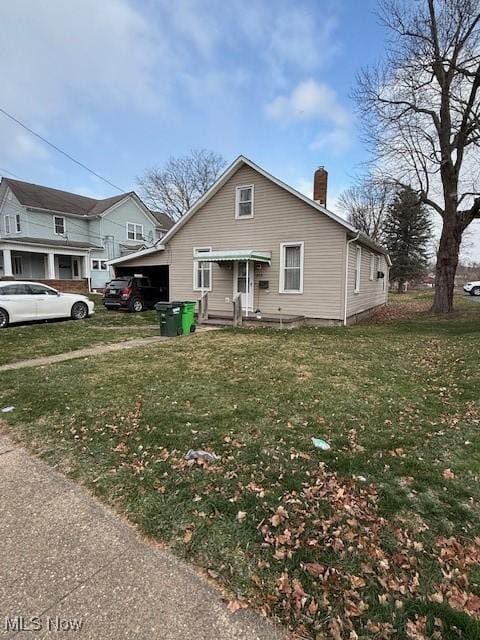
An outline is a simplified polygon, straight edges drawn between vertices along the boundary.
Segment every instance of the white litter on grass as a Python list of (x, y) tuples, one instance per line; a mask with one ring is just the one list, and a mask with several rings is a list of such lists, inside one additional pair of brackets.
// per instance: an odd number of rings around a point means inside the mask
[(330, 450), (331, 448), (330, 444), (324, 440), (319, 438), (312, 437), (312, 442), (315, 447), (320, 449), (326, 451)]
[(215, 453), (211, 453), (203, 450), (194, 450), (190, 449), (184, 456), (184, 460), (193, 460), (200, 459), (205, 460), (209, 462), (216, 462), (219, 458)]
[(7, 413), (11, 412), (16, 408), (13, 406), (7, 406), (1, 409), (2, 414), (3, 413)]

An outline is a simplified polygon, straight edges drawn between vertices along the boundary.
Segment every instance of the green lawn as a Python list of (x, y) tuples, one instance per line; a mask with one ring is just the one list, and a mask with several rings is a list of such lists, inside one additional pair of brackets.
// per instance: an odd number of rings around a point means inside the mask
[[(311, 328), (280, 332), (271, 330), (230, 330), (210, 332), (146, 348), (58, 364), (44, 369), (1, 373), (0, 407), (12, 403), (16, 411), (2, 415), (5, 429), (53, 465), (86, 486), (154, 538), (169, 543), (172, 549), (209, 571), (209, 575), (231, 592), (232, 609), (248, 604), (279, 619), (306, 638), (470, 638), (480, 638), (480, 438), (480, 305), (461, 298), (458, 312), (448, 319), (431, 317), (424, 310), (430, 300), (410, 294), (392, 305), (390, 317), (349, 328)], [(209, 465), (187, 463), (181, 458), (189, 448), (214, 450), (221, 460)], [(312, 447), (311, 437), (325, 438), (333, 447), (327, 453)], [(412, 318), (401, 305), (410, 305), (419, 313)]]
[(111, 311), (107, 311), (101, 303), (101, 297), (97, 295), (92, 295), (95, 305), (95, 314), (91, 317), (81, 321), (64, 320), (13, 325), (0, 331), (0, 365), (25, 359), (56, 354), (86, 347), (115, 342), (158, 334), (159, 330), (151, 326), (158, 325), (157, 315), (156, 311), (148, 311), (138, 314)]

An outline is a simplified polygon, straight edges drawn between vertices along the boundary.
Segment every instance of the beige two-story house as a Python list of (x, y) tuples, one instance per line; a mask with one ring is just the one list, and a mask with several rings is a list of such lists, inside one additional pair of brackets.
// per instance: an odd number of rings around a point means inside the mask
[(316, 171), (314, 181), (314, 200), (310, 199), (276, 178), (247, 158), (240, 156), (226, 170), (203, 197), (177, 222), (156, 247), (140, 251), (111, 261), (117, 275), (134, 273), (155, 274), (155, 280), (162, 279), (170, 300), (197, 300), (207, 295), (210, 316), (227, 317), (232, 314), (232, 303), (240, 300), (244, 317), (300, 317), (311, 323), (347, 324), (372, 309), (386, 303), (388, 292), (388, 275), (390, 263), (387, 251), (326, 208), (327, 173), (322, 167)]

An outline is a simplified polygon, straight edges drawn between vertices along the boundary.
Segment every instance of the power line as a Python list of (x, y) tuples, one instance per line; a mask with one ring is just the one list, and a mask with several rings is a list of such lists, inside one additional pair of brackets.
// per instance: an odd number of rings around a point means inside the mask
[(21, 178), (17, 175), (12, 172), (7, 170), (7, 169), (0, 167), (0, 171), (1, 173), (5, 173), (19, 180), (22, 180), (22, 178)]
[(86, 165), (69, 154), (54, 144), (26, 125), (0, 106), (0, 112), (23, 128), (31, 134), (76, 164), (114, 188), (120, 192), (125, 192), (125, 190), (119, 187), (90, 168)]

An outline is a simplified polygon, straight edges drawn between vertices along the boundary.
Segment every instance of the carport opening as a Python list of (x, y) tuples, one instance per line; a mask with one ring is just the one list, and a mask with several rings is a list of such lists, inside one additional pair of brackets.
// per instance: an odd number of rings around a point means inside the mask
[(115, 267), (115, 276), (127, 276), (140, 275), (148, 277), (154, 287), (158, 287), (160, 290), (160, 301), (169, 301), (169, 265), (158, 265), (156, 266), (134, 267)]

